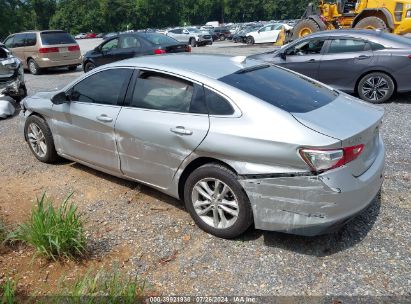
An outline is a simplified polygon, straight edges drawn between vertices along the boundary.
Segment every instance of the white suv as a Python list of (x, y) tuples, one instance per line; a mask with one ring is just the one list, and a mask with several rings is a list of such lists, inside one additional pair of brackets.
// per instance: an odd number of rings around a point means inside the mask
[(209, 33), (201, 31), (198, 29), (193, 27), (190, 27), (186, 28), (177, 28), (167, 31), (166, 34), (167, 35), (181, 42), (188, 43), (193, 47), (197, 46), (210, 45), (213, 43), (212, 37)]
[(247, 34), (246, 42), (249, 44), (260, 43), (274, 43), (276, 42), (281, 31), (283, 27), (287, 31), (291, 30), (293, 28), (292, 27), (286, 24), (280, 23), (275, 23), (273, 24), (268, 24), (260, 28), (259, 30), (251, 32)]

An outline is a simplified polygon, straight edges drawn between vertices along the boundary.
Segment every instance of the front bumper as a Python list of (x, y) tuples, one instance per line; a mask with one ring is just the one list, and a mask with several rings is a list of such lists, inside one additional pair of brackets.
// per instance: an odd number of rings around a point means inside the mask
[(253, 209), (255, 228), (264, 230), (277, 231), (294, 234), (312, 236), (334, 231), (336, 227), (342, 225), (369, 206), (377, 195), (382, 185), (385, 159), (385, 151), (384, 146), (380, 137), (380, 151), (373, 164), (365, 173), (358, 177), (354, 177), (346, 166), (329, 171), (317, 176), (299, 176), (240, 180), (250, 200)]

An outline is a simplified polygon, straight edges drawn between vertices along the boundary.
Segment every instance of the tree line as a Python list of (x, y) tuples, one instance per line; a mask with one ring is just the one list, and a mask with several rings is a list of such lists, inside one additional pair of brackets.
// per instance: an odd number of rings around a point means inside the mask
[(246, 22), (264, 20), (274, 20), (294, 18), (300, 18), (310, 0), (0, 0), (0, 37), (4, 39), (8, 34), (31, 29), (60, 29), (65, 30), (73, 34), (81, 32), (99, 32), (120, 31), (130, 29), (153, 28), (161, 28), (169, 26), (186, 25), (200, 25), (208, 21), (233, 22)]

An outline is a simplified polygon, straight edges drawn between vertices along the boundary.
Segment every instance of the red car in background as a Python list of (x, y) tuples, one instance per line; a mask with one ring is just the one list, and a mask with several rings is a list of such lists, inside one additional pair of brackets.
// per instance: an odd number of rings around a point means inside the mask
[(87, 33), (84, 38), (85, 39), (96, 38), (97, 34), (95, 33)]

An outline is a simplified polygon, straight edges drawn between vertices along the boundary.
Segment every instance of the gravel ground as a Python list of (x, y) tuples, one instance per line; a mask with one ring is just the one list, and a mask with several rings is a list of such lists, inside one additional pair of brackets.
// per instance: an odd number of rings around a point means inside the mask
[[(411, 102), (411, 93), (394, 97), (393, 102), (382, 105), (387, 112), (382, 130), (387, 150), (387, 158), (385, 180), (380, 198), (368, 209), (337, 233), (329, 235), (309, 238), (251, 229), (242, 237), (235, 240), (221, 240), (206, 234), (196, 227), (190, 217), (184, 210), (182, 203), (147, 187), (103, 174), (78, 164), (62, 161), (56, 165), (47, 165), (39, 162), (31, 155), (20, 133), (17, 117), (0, 121), (1, 154), (0, 164), (2, 192), (0, 196), (0, 211), (10, 223), (26, 217), (30, 204), (30, 199), (44, 191), (57, 198), (61, 198), (70, 191), (74, 191), (74, 199), (87, 220), (87, 231), (90, 247), (94, 250), (95, 258), (100, 258), (113, 252), (121, 254), (119, 260), (130, 273), (147, 276), (149, 282), (164, 294), (205, 295), (351, 295), (411, 295), (411, 214), (410, 210), (411, 194)], [(79, 69), (76, 73), (58, 69), (39, 76), (25, 75), (30, 93), (64, 85), (83, 73)], [(211, 47), (195, 48), (192, 52), (207, 52), (236, 55), (244, 55), (265, 51), (269, 47), (245, 47), (222, 42)]]

